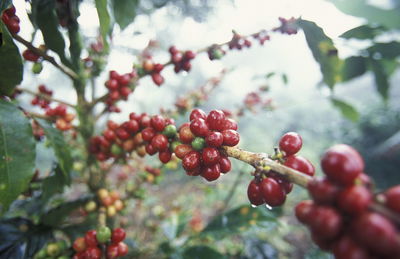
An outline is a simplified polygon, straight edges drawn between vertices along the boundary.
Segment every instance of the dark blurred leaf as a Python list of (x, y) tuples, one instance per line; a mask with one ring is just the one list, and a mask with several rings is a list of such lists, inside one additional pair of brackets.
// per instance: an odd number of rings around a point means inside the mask
[(373, 27), (370, 25), (363, 25), (356, 27), (345, 32), (342, 35), (338, 36), (347, 39), (355, 38), (356, 39), (373, 39), (383, 31), (386, 29), (382, 26), (377, 26)]
[(286, 86), (288, 83), (288, 79), (287, 75), (283, 73), (281, 76), (283, 82)]
[(393, 42), (383, 43), (376, 43), (372, 46), (367, 49), (371, 56), (375, 54), (375, 53), (379, 54), (385, 59), (394, 59), (398, 56), (400, 55), (400, 42), (392, 41)]
[(34, 174), (35, 162), (35, 142), (33, 136), (31, 125), (28, 119), (18, 107), (11, 103), (0, 99), (0, 203), (2, 206), (2, 212), (6, 211), (8, 207), (21, 193), (27, 189), (28, 185)]
[(227, 257), (210, 247), (206, 246), (194, 246), (188, 248), (184, 251), (183, 258), (186, 259), (220, 259), (227, 258)]
[(370, 59), (371, 68), (373, 72), (375, 77), (375, 81), (378, 92), (385, 101), (388, 98), (389, 92), (389, 86), (388, 76), (384, 68), (380, 62), (376, 60)]
[(336, 83), (341, 81), (341, 74), (343, 63), (344, 62), (338, 58), (338, 52), (331, 39), (326, 35), (322, 29), (313, 22), (305, 20), (299, 20), (298, 24), (303, 30), (309, 47), (315, 59), (319, 64), (323, 76), (323, 80), (331, 89)]
[(100, 23), (100, 32), (103, 39), (104, 45), (106, 49), (108, 49), (108, 45), (107, 36), (109, 32), (110, 34), (111, 28), (111, 22), (110, 17), (107, 6), (107, 0), (95, 0), (95, 3)]
[(332, 104), (337, 108), (338, 108), (344, 117), (354, 122), (358, 121), (359, 119), (359, 114), (357, 110), (351, 105), (348, 103), (341, 100), (335, 98), (331, 98)]
[(277, 73), (274, 72), (269, 72), (268, 75), (267, 73), (265, 77), (268, 79), (272, 77)]
[(328, 0), (331, 2), (341, 11), (345, 13), (353, 16), (360, 17), (367, 19), (369, 23), (374, 23), (382, 25), (388, 28), (400, 28), (400, 15), (399, 9), (382, 9), (375, 6), (369, 5), (367, 0), (350, 0), (352, 1), (344, 0)]
[(123, 30), (129, 25), (129, 24), (133, 22), (136, 16), (136, 9), (139, 3), (139, 0), (112, 0), (114, 16), (115, 20), (119, 25), (122, 31)]
[(58, 166), (54, 171), (54, 175), (47, 177), (43, 180), (43, 184), (42, 189), (43, 190), (42, 199), (46, 201), (50, 198), (55, 194), (58, 193), (62, 193), (64, 186), (68, 184), (67, 180), (64, 175), (62, 171)]
[(250, 239), (245, 239), (245, 254), (240, 258), (247, 259), (261, 259), (278, 258), (278, 253), (276, 249), (274, 247), (267, 243), (263, 240), (252, 238), (248, 238)]
[(21, 56), (18, 49), (13, 40), (9, 32), (6, 27), (0, 19), (0, 33), (2, 37), (2, 45), (0, 41), (0, 95), (8, 95), (12, 94), (15, 87), (22, 81), (23, 77), (23, 65)]
[(210, 235), (220, 236), (236, 234), (236, 233), (244, 231), (249, 228), (253, 225), (257, 225), (265, 227), (274, 227), (277, 223), (277, 219), (281, 214), (281, 210), (277, 208), (270, 210), (263, 206), (260, 206), (256, 208), (253, 208), (248, 205), (244, 205), (237, 208), (227, 212), (214, 218), (206, 227), (201, 233), (202, 234), (207, 235), (212, 234)]
[(72, 158), (67, 144), (61, 131), (53, 127), (50, 123), (45, 120), (41, 119), (37, 119), (37, 121), (44, 131), (47, 139), (53, 148), (55, 152), (58, 162), (64, 174), (65, 181), (69, 186), (70, 182), (70, 174), (72, 167)]
[(363, 75), (366, 72), (367, 68), (366, 58), (359, 56), (353, 56), (344, 60), (344, 64), (343, 68), (342, 77), (343, 81), (347, 81), (359, 76)]
[(12, 2), (12, 0), (3, 0), (1, 1), (0, 2), (0, 14), (1, 16), (1, 12), (5, 9), (7, 9)]

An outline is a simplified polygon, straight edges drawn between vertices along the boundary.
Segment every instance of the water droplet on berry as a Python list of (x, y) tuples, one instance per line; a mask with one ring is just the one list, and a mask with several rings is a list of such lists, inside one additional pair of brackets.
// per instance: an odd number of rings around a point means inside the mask
[(256, 208), (257, 206), (253, 204), (251, 204), (252, 209), (253, 208)]
[(268, 210), (272, 210), (272, 207), (267, 204), (265, 204), (265, 206)]

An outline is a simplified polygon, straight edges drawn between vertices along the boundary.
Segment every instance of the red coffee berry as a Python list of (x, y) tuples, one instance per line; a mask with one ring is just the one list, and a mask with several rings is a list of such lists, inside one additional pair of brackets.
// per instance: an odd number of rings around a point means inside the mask
[(151, 141), (151, 145), (157, 150), (159, 151), (163, 151), (167, 149), (168, 149), (168, 139), (165, 135), (161, 134), (157, 134), (157, 135), (153, 137)]
[(119, 242), (121, 243), (118, 243), (118, 256), (120, 257), (125, 256), (127, 255), (129, 250), (127, 245), (123, 242)]
[(194, 59), (196, 55), (193, 51), (189, 50), (185, 52), (184, 55), (185, 59), (189, 60)]
[(213, 132), (209, 132), (209, 133), (205, 139), (208, 146), (215, 147), (219, 147), (223, 144), (224, 138), (222, 134), (222, 133), (215, 131)]
[(119, 251), (118, 244), (111, 244), (107, 246), (107, 252), (106, 250), (107, 259), (114, 259), (118, 257), (119, 255)]
[(206, 166), (210, 166), (215, 164), (219, 162), (220, 158), (220, 152), (216, 149), (211, 147), (207, 147), (202, 150), (202, 157), (203, 161)]
[(270, 177), (277, 181), (281, 186), (285, 192), (287, 194), (291, 192), (293, 188), (293, 183), (290, 182), (281, 177), (282, 176), (272, 174), (272, 175), (268, 176)]
[(209, 131), (208, 127), (205, 120), (200, 118), (199, 118), (192, 120), (190, 123), (190, 130), (194, 135), (202, 137), (206, 137), (208, 135)]
[(130, 136), (130, 135), (126, 130), (122, 128), (118, 128), (116, 131), (116, 134), (119, 139), (123, 140), (127, 140)]
[(325, 206), (317, 206), (313, 212), (313, 219), (310, 223), (310, 227), (313, 233), (317, 235), (322, 239), (331, 240), (338, 236), (342, 229), (343, 221), (341, 216), (334, 208)]
[(102, 255), (102, 251), (97, 247), (89, 247), (84, 251), (83, 256), (83, 258), (88, 259), (100, 259)]
[(206, 120), (207, 116), (207, 115), (203, 110), (199, 109), (195, 108), (197, 109), (193, 109), (190, 115), (190, 121), (191, 121), (198, 118), (205, 120)]
[(267, 204), (272, 207), (278, 206), (282, 205), (285, 201), (286, 197), (286, 195), (284, 191), (277, 181), (271, 178), (266, 178), (261, 181), (260, 186), (262, 195), (265, 202)]
[(286, 158), (286, 160), (284, 163), (284, 165), (291, 168), (301, 172), (308, 175), (313, 176), (315, 173), (315, 169), (311, 162), (309, 161), (305, 158), (301, 156), (297, 155), (293, 155)]
[(258, 206), (264, 203), (263, 195), (261, 189), (260, 184), (255, 181), (257, 180), (252, 180), (249, 184), (247, 191), (248, 198), (251, 204), (257, 206)]
[(400, 214), (400, 185), (397, 185), (387, 190), (384, 194), (386, 199), (385, 203), (387, 207), (396, 212)]
[(186, 155), (190, 152), (193, 151), (193, 150), (191, 146), (186, 144), (181, 144), (177, 146), (174, 151), (175, 154), (178, 158), (183, 159), (185, 155)]
[(141, 128), (143, 128), (150, 127), (150, 123), (151, 119), (150, 116), (146, 115), (147, 114), (143, 114), (141, 115), (140, 124)]
[(88, 232), (87, 230), (85, 237), (84, 236), (86, 246), (89, 247), (97, 247), (98, 243), (96, 237), (96, 230), (89, 230)]
[(231, 169), (231, 162), (228, 157), (221, 155), (220, 158), (219, 162), (218, 162), (220, 166), (220, 169), (221, 173), (228, 173)]
[(118, 79), (118, 83), (122, 86), (126, 86), (129, 85), (131, 78), (129, 74), (123, 74), (125, 75), (121, 75)]
[(311, 232), (311, 238), (314, 243), (322, 250), (326, 251), (330, 251), (332, 250), (333, 242), (332, 240), (328, 240), (319, 236), (317, 233)]
[(129, 87), (123, 87), (119, 89), (120, 94), (123, 98), (127, 99), (128, 95), (129, 96), (132, 91)]
[(367, 251), (355, 242), (350, 236), (346, 235), (344, 235), (334, 244), (333, 249), (333, 253), (336, 259), (366, 259), (370, 258)]
[(160, 132), (163, 131), (166, 125), (165, 119), (160, 115), (156, 115), (151, 118), (151, 125), (155, 130)]
[(143, 140), (149, 142), (150, 142), (155, 135), (156, 133), (154, 129), (150, 127), (146, 127), (148, 128), (143, 129), (141, 133), (142, 135)]
[(190, 124), (188, 123), (186, 123), (182, 125), (179, 130), (179, 138), (182, 142), (187, 144), (190, 143), (191, 143), (195, 136), (194, 135), (190, 129)]
[(355, 186), (350, 186), (341, 191), (337, 199), (339, 208), (345, 212), (351, 214), (360, 214), (367, 210), (368, 206), (372, 201), (372, 194), (366, 187), (358, 185), (353, 185)]
[(25, 60), (35, 62), (37, 62), (40, 57), (40, 56), (35, 53), (32, 51), (28, 49), (24, 51), (22, 55), (23, 56)]
[(116, 130), (119, 126), (118, 124), (111, 120), (109, 120), (108, 122), (107, 120), (107, 125), (108, 129), (112, 130)]
[(157, 153), (157, 149), (152, 145), (151, 144), (147, 144), (145, 147), (146, 153), (150, 155), (155, 155), (153, 154)]
[(167, 163), (171, 160), (172, 154), (169, 150), (163, 150), (165, 151), (160, 151), (159, 154), (159, 159), (162, 163), (166, 164)]
[(77, 252), (79, 253), (80, 252), (84, 251), (86, 248), (85, 238), (84, 237), (80, 237), (76, 239), (73, 243), (73, 249)]
[(206, 121), (208, 125), (208, 127), (212, 130), (216, 130), (221, 131), (224, 129), (225, 119), (225, 114), (220, 110), (212, 110), (208, 115)]
[(130, 133), (132, 134), (136, 133), (139, 129), (139, 125), (137, 121), (135, 120), (130, 120), (126, 122), (123, 125), (126, 130)]
[(157, 86), (161, 86), (164, 82), (164, 78), (161, 74), (157, 73), (152, 73), (151, 76), (153, 81)]
[(201, 173), (202, 177), (206, 179), (208, 181), (212, 181), (217, 180), (220, 176), (220, 168), (219, 164), (213, 164), (215, 165), (208, 166), (204, 168), (203, 169)]
[(333, 204), (336, 200), (337, 196), (339, 193), (339, 188), (335, 185), (331, 183), (328, 179), (324, 178), (325, 179), (317, 179), (313, 180), (309, 183), (307, 187), (310, 194), (314, 201), (320, 204)]
[(129, 115), (129, 119), (132, 120), (140, 121), (141, 117), (140, 115), (135, 113), (136, 112), (131, 112)]
[(103, 136), (108, 140), (112, 142), (115, 141), (116, 137), (116, 135), (114, 131), (108, 129), (104, 131)]
[(113, 70), (109, 71), (109, 77), (112, 79), (118, 80), (120, 76), (119, 73)]
[(186, 171), (186, 174), (190, 176), (196, 176), (201, 175), (202, 171), (202, 168), (198, 167), (199, 168), (196, 168), (192, 171)]
[(294, 132), (288, 132), (282, 136), (279, 142), (279, 147), (281, 151), (285, 152), (285, 155), (288, 156), (295, 154), (301, 149), (302, 145), (302, 139), (300, 135), (298, 133)]
[(362, 158), (358, 152), (350, 146), (344, 144), (340, 144), (332, 147), (327, 150), (323, 156), (321, 160), (321, 166), (325, 174), (331, 179), (341, 184), (345, 185), (349, 185), (353, 184), (355, 179), (363, 172), (364, 168), (364, 162)]
[(226, 130), (222, 131), (223, 139), (223, 145), (230, 146), (235, 146), (239, 143), (240, 139), (239, 133), (237, 131), (229, 129), (230, 130)]
[(124, 240), (126, 236), (126, 233), (124, 229), (120, 228), (117, 228), (112, 231), (111, 239), (112, 243), (114, 243), (115, 244), (120, 242)]
[(118, 81), (114, 79), (110, 79), (105, 82), (105, 86), (111, 91), (115, 91), (119, 88)]
[(196, 169), (196, 168), (200, 166), (200, 161), (201, 157), (200, 153), (195, 151), (190, 151), (182, 160), (182, 165), (186, 171), (192, 171)]
[(316, 206), (312, 200), (305, 200), (296, 205), (295, 210), (295, 214), (298, 220), (304, 224), (309, 225), (313, 219), (314, 210), (316, 207)]
[(233, 119), (228, 118), (224, 120), (223, 125), (223, 130), (227, 130), (229, 129), (236, 130), (238, 129), (238, 125), (237, 124)]

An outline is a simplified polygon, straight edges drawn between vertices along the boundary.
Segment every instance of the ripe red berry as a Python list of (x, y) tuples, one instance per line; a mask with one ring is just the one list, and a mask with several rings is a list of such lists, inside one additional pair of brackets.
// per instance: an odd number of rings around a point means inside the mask
[(179, 138), (181, 142), (186, 143), (186, 144), (191, 143), (195, 136), (194, 135), (190, 129), (190, 124), (188, 123), (186, 123), (182, 125), (179, 130)]
[(208, 166), (204, 168), (203, 169), (201, 173), (202, 177), (206, 179), (208, 181), (212, 181), (217, 180), (220, 176), (220, 168), (219, 164), (213, 164), (215, 165)]
[(119, 73), (113, 70), (109, 71), (109, 76), (111, 79), (118, 80), (120, 76)]
[(126, 122), (123, 125), (126, 130), (130, 133), (132, 134), (136, 133), (139, 129), (139, 125), (137, 121), (135, 120), (130, 120)]
[(131, 78), (129, 74), (123, 74), (125, 75), (121, 75), (118, 79), (118, 83), (122, 86), (126, 86), (129, 85)]
[(215, 131), (213, 132), (209, 132), (209, 133), (205, 139), (208, 146), (215, 147), (219, 147), (223, 144), (224, 138), (222, 134), (222, 133)]
[(228, 173), (231, 169), (231, 162), (228, 157), (221, 155), (220, 158), (219, 162), (218, 162), (220, 166), (221, 173)]
[(303, 223), (307, 225), (309, 225), (313, 219), (314, 210), (316, 207), (313, 201), (311, 200), (305, 200), (296, 205), (295, 210), (295, 214), (298, 220)]
[(148, 143), (145, 147), (146, 153), (150, 155), (155, 155), (153, 154), (157, 153), (157, 149), (149, 143), (149, 145)]
[(190, 152), (193, 151), (193, 150), (191, 146), (186, 144), (181, 144), (177, 146), (174, 151), (175, 154), (178, 158), (183, 159), (185, 155), (186, 155)]
[(364, 212), (372, 201), (372, 194), (366, 187), (358, 185), (354, 185), (348, 187), (341, 191), (338, 197), (338, 205), (341, 210), (350, 214), (360, 214)]
[(202, 171), (202, 168), (198, 167), (192, 171), (186, 171), (186, 174), (190, 176), (196, 176), (201, 175)]
[(331, 179), (341, 184), (345, 185), (349, 185), (353, 184), (355, 179), (363, 172), (364, 168), (364, 162), (362, 158), (358, 152), (350, 146), (344, 144), (340, 144), (332, 147), (327, 150), (323, 156), (321, 160), (321, 166), (325, 174)]
[(284, 163), (284, 165), (291, 168), (301, 172), (308, 175), (313, 176), (315, 173), (315, 169), (311, 162), (309, 161), (305, 158), (301, 156), (297, 155), (293, 155), (286, 158), (286, 160)]
[(147, 114), (143, 114), (141, 115), (140, 124), (141, 128), (143, 128), (150, 127), (150, 123), (151, 119), (150, 116), (146, 115)]
[(114, 131), (108, 129), (104, 131), (103, 136), (108, 140), (112, 142), (113, 141), (115, 141), (116, 137), (116, 135)]
[(247, 191), (248, 198), (251, 204), (257, 206), (258, 206), (264, 203), (264, 201), (263, 197), (259, 183), (256, 182), (256, 180), (253, 180), (249, 183)]
[(124, 140), (128, 139), (130, 136), (130, 135), (126, 130), (122, 128), (118, 128), (116, 131), (116, 134), (119, 139)]
[(108, 129), (112, 130), (116, 130), (119, 126), (118, 124), (111, 120), (109, 120), (108, 122), (107, 120), (107, 125)]
[(76, 239), (73, 244), (73, 249), (77, 252), (79, 253), (80, 252), (84, 251), (86, 248), (85, 238), (84, 237), (80, 237)]
[(114, 79), (110, 79), (105, 82), (105, 86), (111, 91), (115, 91), (119, 88), (118, 81)]
[(348, 235), (344, 235), (334, 244), (333, 249), (333, 253), (336, 259), (366, 259), (370, 258), (367, 251), (359, 245)]
[(191, 121), (198, 118), (205, 120), (206, 120), (207, 116), (205, 112), (203, 110), (199, 109), (195, 108), (197, 109), (193, 109), (190, 115), (190, 121)]
[(151, 145), (157, 150), (159, 151), (163, 151), (168, 149), (168, 139), (165, 135), (161, 134), (157, 134), (157, 135), (153, 137), (151, 141)]
[(32, 51), (28, 49), (24, 51), (22, 55), (23, 56), (25, 60), (34, 62), (38, 61), (38, 60), (40, 56), (35, 53)]
[(215, 164), (219, 162), (220, 158), (220, 152), (216, 149), (211, 147), (207, 147), (203, 149), (202, 153), (202, 157), (203, 161), (206, 166), (210, 166)]
[(201, 156), (199, 152), (195, 151), (190, 151), (182, 160), (182, 165), (186, 171), (192, 171), (196, 169), (196, 168), (200, 166), (200, 162)]
[(121, 243), (118, 243), (118, 256), (121, 257), (127, 255), (129, 250), (127, 245), (123, 242), (119, 242)]
[(235, 146), (239, 143), (240, 139), (239, 133), (237, 131), (229, 129), (230, 130), (226, 130), (222, 131), (223, 139), (223, 145), (230, 146)]
[(153, 81), (157, 86), (161, 86), (164, 82), (164, 78), (161, 74), (157, 73), (152, 73), (151, 76)]
[(208, 127), (212, 130), (216, 130), (221, 131), (224, 129), (225, 119), (225, 114), (220, 110), (212, 110), (208, 115), (206, 121), (208, 125)]
[(107, 259), (114, 259), (118, 257), (119, 255), (119, 251), (118, 244), (111, 244), (107, 246), (107, 252), (106, 250)]
[(160, 132), (163, 131), (166, 125), (165, 119), (160, 115), (156, 115), (151, 118), (151, 125), (155, 130)]
[(167, 163), (171, 160), (172, 154), (169, 150), (163, 150), (165, 151), (160, 151), (159, 154), (159, 159), (162, 163), (166, 164)]
[(285, 155), (288, 156), (295, 154), (301, 149), (302, 145), (302, 139), (300, 135), (298, 133), (294, 132), (288, 132), (282, 136), (279, 142), (279, 147), (281, 151), (285, 152)]
[(313, 219), (310, 223), (311, 231), (319, 237), (319, 238), (327, 240), (331, 240), (338, 236), (342, 229), (343, 221), (341, 216), (334, 208), (326, 206), (319, 206), (314, 209), (313, 214)]
[(155, 135), (156, 133), (154, 129), (150, 127), (146, 127), (148, 128), (143, 129), (141, 133), (142, 137), (144, 141), (150, 142)]
[(385, 203), (387, 207), (396, 212), (400, 214), (400, 185), (397, 185), (387, 190), (384, 194), (386, 199)]
[(284, 191), (277, 181), (271, 178), (266, 178), (261, 181), (260, 186), (262, 195), (265, 202), (267, 204), (272, 207), (278, 206), (282, 205), (285, 201), (286, 197), (286, 195)]
[(158, 63), (154, 64), (153, 72), (154, 71), (156, 73), (160, 73), (164, 68), (165, 67), (161, 64)]
[(90, 247), (86, 249), (83, 254), (83, 258), (88, 259), (100, 259), (102, 255), (102, 251), (97, 247)]
[(208, 127), (204, 119), (198, 118), (193, 120), (190, 123), (190, 129), (193, 134), (197, 136), (204, 137), (205, 137), (208, 135), (209, 131)]
[(236, 121), (235, 121), (232, 119), (228, 118), (224, 120), (223, 125), (223, 130), (232, 129), (232, 130), (236, 130), (238, 129), (238, 125), (237, 125)]
[(120, 242), (124, 240), (126, 236), (126, 233), (124, 229), (120, 228), (117, 228), (112, 231), (111, 239), (112, 243), (116, 243), (115, 244)]
[(128, 99), (127, 98), (130, 94), (132, 91), (129, 87), (123, 87), (119, 89), (120, 94), (124, 99)]
[(292, 183), (288, 181), (282, 177), (278, 175), (272, 174), (268, 177), (270, 177), (277, 181), (281, 186), (285, 192), (287, 194), (291, 192), (293, 188), (293, 183)]
[(189, 50), (185, 52), (184, 55), (185, 59), (189, 60), (194, 59), (196, 55), (193, 51)]
[(310, 194), (314, 201), (320, 204), (333, 204), (336, 200), (337, 196), (339, 193), (339, 188), (335, 185), (331, 183), (328, 179), (324, 178), (325, 179), (316, 179), (310, 182), (309, 183), (307, 187)]
[(88, 230), (90, 231), (86, 232), (85, 237), (84, 236), (85, 242), (87, 247), (97, 247), (98, 243), (96, 237), (96, 230)]

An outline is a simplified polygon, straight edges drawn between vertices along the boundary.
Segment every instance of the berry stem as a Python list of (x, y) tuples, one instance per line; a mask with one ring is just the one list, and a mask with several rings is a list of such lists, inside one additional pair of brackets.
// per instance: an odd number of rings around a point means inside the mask
[(20, 91), (36, 96), (38, 96), (48, 101), (53, 101), (67, 106), (71, 107), (75, 109), (76, 108), (75, 105), (73, 105), (64, 101), (57, 99), (45, 94), (40, 93), (24, 88), (18, 88), (15, 90)]
[(54, 120), (53, 118), (46, 115), (33, 112), (30, 112), (24, 111), (27, 116), (33, 118), (37, 118), (51, 121), (55, 121)]

